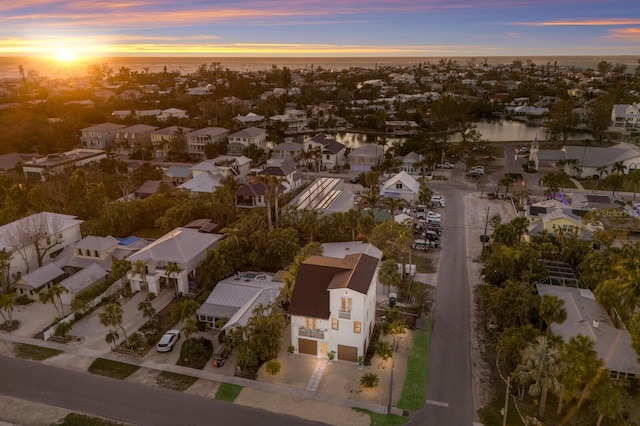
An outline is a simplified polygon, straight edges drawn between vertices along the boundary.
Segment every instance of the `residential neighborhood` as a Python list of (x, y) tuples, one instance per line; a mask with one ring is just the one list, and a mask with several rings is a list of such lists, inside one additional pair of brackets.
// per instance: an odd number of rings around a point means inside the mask
[[(515, 61), (499, 65), (444, 60), (404, 68), (386, 67), (327, 70), (320, 68), (232, 71), (205, 65), (189, 75), (176, 70), (147, 74), (122, 70), (79, 81), (81, 92), (67, 81), (30, 75), (22, 81), (0, 81), (0, 117), (8, 131), (0, 140), (0, 337), (2, 353), (16, 354), (18, 345), (43, 345), (63, 364), (64, 354), (141, 366), (154, 372), (177, 372), (202, 382), (193, 392), (209, 395), (228, 385), (264, 392), (342, 408), (355, 408), (419, 423), (436, 408), (461, 403), (460, 415), (488, 425), (510, 391), (522, 421), (534, 418), (554, 424), (578, 412), (592, 420), (640, 422), (636, 395), (640, 370), (640, 322), (637, 274), (640, 245), (640, 145), (638, 117), (640, 74), (605, 61), (593, 69)], [(554, 387), (540, 388), (531, 367), (540, 352), (552, 358)], [(45, 122), (43, 132), (25, 133), (12, 124), (30, 119)], [(344, 424), (299, 411), (332, 411), (282, 409), (299, 418)], [(494, 136), (507, 127), (527, 134), (526, 139)], [(267, 396), (253, 396), (248, 405), (266, 409)], [(351, 411), (355, 422), (369, 420), (368, 414)], [(66, 102), (51, 102), (53, 94)]]

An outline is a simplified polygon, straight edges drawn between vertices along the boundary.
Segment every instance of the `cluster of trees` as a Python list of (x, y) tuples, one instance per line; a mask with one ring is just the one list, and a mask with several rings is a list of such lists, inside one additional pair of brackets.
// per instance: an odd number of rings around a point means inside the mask
[(621, 248), (607, 248), (596, 252), (591, 242), (583, 241), (571, 232), (544, 233), (526, 244), (520, 241), (526, 230), (526, 221), (518, 218), (508, 223), (500, 223), (499, 218), (494, 218), (492, 240), (484, 253), (482, 274), (486, 284), (481, 289), (484, 303), (496, 332), (497, 364), (503, 375), (512, 377), (518, 385), (518, 394), (522, 398), (526, 389), (531, 396), (540, 397), (539, 416), (545, 416), (547, 393), (552, 392), (558, 400), (557, 415), (565, 414), (566, 419), (597, 412), (598, 424), (605, 417), (613, 418), (620, 415), (620, 395), (624, 393), (623, 382), (613, 382), (593, 347), (594, 342), (588, 336), (579, 336), (566, 342), (549, 331), (552, 323), (562, 323), (566, 318), (566, 309), (562, 300), (555, 296), (547, 295), (540, 297), (534, 285), (545, 277), (544, 259), (565, 262), (581, 271), (583, 280), (594, 292), (599, 303), (612, 314), (612, 320), (616, 321), (615, 311), (625, 321), (632, 335), (636, 349), (640, 352), (640, 314), (634, 314), (640, 303), (640, 281), (638, 273), (640, 263), (640, 244), (627, 243)]

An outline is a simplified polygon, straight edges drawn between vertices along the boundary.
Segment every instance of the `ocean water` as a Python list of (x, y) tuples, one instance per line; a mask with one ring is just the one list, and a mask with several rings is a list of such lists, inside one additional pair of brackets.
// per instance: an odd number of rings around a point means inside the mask
[[(0, 57), (0, 79), (21, 78), (20, 65), (25, 75), (35, 73), (41, 76), (51, 78), (82, 77), (87, 75), (87, 69), (90, 64), (107, 63), (115, 74), (123, 67), (140, 72), (161, 72), (165, 67), (169, 71), (177, 71), (184, 75), (193, 73), (203, 64), (218, 63), (232, 71), (257, 71), (271, 69), (274, 65), (280, 68), (287, 67), (292, 70), (311, 69), (340, 70), (353, 68), (400, 67), (411, 67), (419, 64), (436, 63), (444, 58), (438, 57), (304, 57), (297, 58), (285, 57), (129, 57), (80, 58), (68, 63), (49, 58), (19, 57)], [(530, 59), (537, 65), (573, 66), (582, 69), (596, 69), (598, 62), (605, 60), (614, 64), (627, 64), (627, 72), (633, 72), (638, 65), (638, 56), (626, 56), (594, 56), (522, 57), (504, 56), (482, 57), (444, 57), (455, 61), (459, 64), (466, 64), (473, 60), (477, 63), (486, 62), (490, 65), (509, 64), (516, 60), (520, 60), (524, 63)]]

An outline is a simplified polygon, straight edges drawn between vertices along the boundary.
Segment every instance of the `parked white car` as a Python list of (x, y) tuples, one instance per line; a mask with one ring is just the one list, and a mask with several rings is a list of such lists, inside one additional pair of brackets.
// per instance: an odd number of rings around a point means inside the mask
[(180, 337), (180, 331), (175, 329), (167, 331), (162, 337), (157, 344), (156, 348), (157, 352), (169, 352), (173, 350), (173, 348), (179, 339)]
[(449, 169), (453, 169), (454, 167), (454, 165), (453, 164), (449, 162), (445, 162), (437, 165), (438, 168)]

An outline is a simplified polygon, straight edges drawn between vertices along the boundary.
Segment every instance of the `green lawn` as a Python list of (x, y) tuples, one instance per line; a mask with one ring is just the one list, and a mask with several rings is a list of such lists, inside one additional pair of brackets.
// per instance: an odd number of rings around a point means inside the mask
[(161, 387), (177, 391), (184, 391), (196, 382), (198, 378), (190, 376), (177, 373), (163, 371), (159, 373), (159, 374), (156, 380), (156, 384)]
[[(426, 388), (430, 346), (430, 342), (432, 323), (432, 317), (427, 317), (425, 324), (424, 330), (416, 330), (413, 334), (413, 343), (408, 362), (407, 370), (399, 402), (398, 407), (404, 410), (414, 411), (422, 407), (426, 397)], [(414, 390), (413, 383), (417, 384)]]
[(111, 378), (123, 380), (140, 368), (141, 367), (129, 364), (100, 358), (96, 358), (89, 367), (88, 371), (94, 374), (100, 375)]
[(64, 352), (59, 350), (42, 347), (26, 344), (17, 344), (15, 348), (15, 352), (16, 356), (20, 358), (38, 361), (44, 360), (51, 357), (56, 356)]
[(236, 398), (240, 393), (242, 389), (242, 386), (226, 383), (221, 383), (219, 388), (216, 394), (216, 399), (225, 401), (230, 402), (234, 402)]
[(371, 421), (370, 425), (383, 426), (396, 426), (404, 424), (410, 419), (402, 416), (391, 414), (386, 415), (384, 414), (376, 413), (366, 410), (358, 408), (353, 408), (353, 410), (369, 415)]

